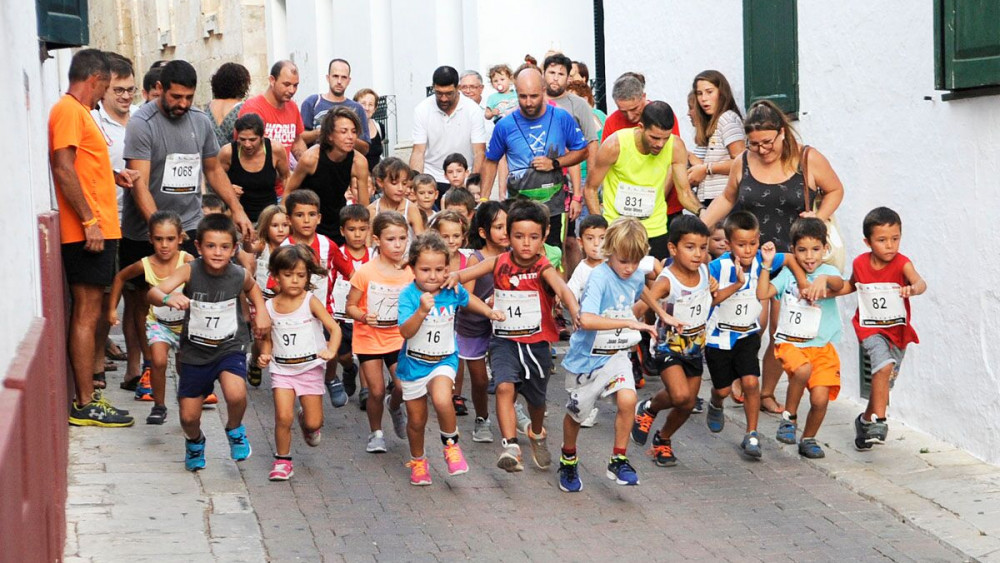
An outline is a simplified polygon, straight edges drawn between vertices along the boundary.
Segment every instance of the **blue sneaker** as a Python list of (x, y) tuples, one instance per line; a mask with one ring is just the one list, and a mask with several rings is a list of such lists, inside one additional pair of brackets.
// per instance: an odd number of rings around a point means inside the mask
[(798, 451), (801, 456), (811, 459), (825, 458), (825, 453), (814, 438), (803, 438), (799, 444)]
[(185, 469), (192, 472), (205, 468), (206, 464), (205, 451), (205, 442), (196, 443), (185, 440), (186, 449), (185, 464)]
[(722, 407), (716, 407), (709, 401), (707, 405), (708, 410), (706, 418), (707, 425), (712, 433), (718, 433), (723, 431), (725, 423), (724, 411)]
[(578, 457), (568, 461), (565, 457), (561, 457), (558, 471), (559, 477), (559, 489), (565, 492), (578, 492), (582, 490), (583, 486), (582, 482), (579, 476), (578, 467)]
[(236, 461), (243, 461), (251, 456), (252, 450), (246, 434), (245, 426), (241, 425), (234, 429), (225, 431), (229, 442), (231, 453), (231, 457)]
[(632, 486), (639, 485), (639, 480), (638, 475), (625, 456), (619, 455), (611, 457), (607, 470), (607, 477), (613, 480), (619, 485)]
[(340, 408), (347, 404), (349, 398), (343, 384), (339, 378), (334, 379), (329, 381), (325, 381), (325, 385), (327, 389), (331, 403), (334, 408)]
[(744, 454), (749, 458), (758, 459), (762, 457), (762, 453), (759, 441), (759, 437), (757, 431), (753, 431), (746, 434), (745, 435), (741, 444), (740, 447)]
[(779, 424), (776, 434), (776, 440), (783, 443), (790, 444), (796, 444), (796, 422), (788, 418), (790, 414), (786, 412), (782, 414), (782, 418)]

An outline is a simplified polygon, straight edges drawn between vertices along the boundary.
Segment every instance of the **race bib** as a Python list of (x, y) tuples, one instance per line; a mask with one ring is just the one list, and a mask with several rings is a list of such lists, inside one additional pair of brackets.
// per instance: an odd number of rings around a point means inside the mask
[(367, 294), (367, 312), (376, 314), (376, 327), (389, 327), (398, 325), (398, 306), (399, 296), (403, 288), (402, 286), (391, 286), (380, 284), (375, 282), (371, 282), (368, 287)]
[(704, 332), (711, 307), (712, 297), (709, 291), (705, 290), (678, 298), (673, 305), (673, 316), (685, 326), (677, 332), (684, 336), (695, 335)]
[(270, 276), (268, 268), (269, 264), (267, 259), (258, 256), (256, 262), (255, 281), (266, 299), (273, 298), (275, 294), (274, 290), (267, 287)]
[(859, 322), (861, 327), (878, 328), (906, 325), (906, 312), (903, 298), (899, 296), (900, 286), (895, 283), (885, 283), (863, 284), (857, 284), (858, 294)]
[(754, 289), (746, 289), (737, 292), (718, 305), (716, 314), (716, 325), (719, 329), (742, 333), (751, 332), (759, 327), (759, 317), (763, 307), (757, 297)]
[(167, 155), (165, 162), (161, 187), (163, 193), (179, 195), (193, 194), (198, 192), (200, 187), (201, 167), (201, 156), (197, 154), (186, 154), (172, 153)]
[(350, 292), (351, 286), (349, 281), (338, 277), (333, 289), (333, 296), (334, 318), (350, 322), (354, 322), (346, 315), (346, 308), (348, 296)]
[(454, 314), (441, 316), (430, 316), (426, 317), (415, 335), (407, 340), (407, 356), (418, 361), (435, 364), (443, 360), (455, 353)]
[(501, 290), (497, 289), (494, 293), (494, 309), (503, 311), (507, 319), (503, 321), (493, 321), (493, 331), (496, 336), (508, 338), (524, 337), (539, 333), (541, 329), (541, 302), (537, 291), (521, 291)]
[(312, 318), (297, 321), (293, 320), (273, 320), (271, 337), (273, 348), (273, 357), (276, 364), (291, 366), (298, 365), (318, 359), (319, 344), (316, 338), (316, 331), (315, 322)]
[(237, 301), (235, 298), (223, 302), (213, 303), (190, 300), (190, 316), (188, 324), (188, 340), (201, 345), (211, 347), (216, 347), (233, 338), (237, 333), (238, 314)]
[[(634, 329), (623, 328), (619, 329), (603, 330), (597, 331), (590, 354), (594, 356), (610, 356), (620, 351), (630, 349), (640, 342), (641, 336), (640, 332)], [(602, 316), (609, 319), (628, 320), (636, 320), (631, 310), (607, 310)]]
[(311, 293), (320, 300), (321, 304), (326, 308), (329, 288), (329, 279), (327, 275), (311, 275), (310, 280), (313, 287)]
[(185, 311), (176, 309), (164, 305), (162, 306), (155, 306), (152, 308), (154, 316), (157, 322), (171, 329), (178, 329), (182, 327), (185, 315)]
[(776, 340), (791, 343), (801, 343), (810, 341), (816, 337), (819, 330), (822, 313), (821, 308), (798, 299), (790, 294), (786, 294), (782, 299), (780, 315), (778, 325), (774, 336)]
[(646, 218), (652, 215), (655, 206), (657, 189), (643, 186), (638, 186), (620, 182), (617, 191), (615, 199), (615, 208), (620, 215), (641, 218)]

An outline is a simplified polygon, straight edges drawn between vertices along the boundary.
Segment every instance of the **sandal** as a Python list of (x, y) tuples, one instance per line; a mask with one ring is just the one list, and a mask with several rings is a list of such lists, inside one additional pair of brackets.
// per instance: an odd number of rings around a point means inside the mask
[(120, 387), (122, 390), (133, 391), (135, 390), (141, 378), (141, 375), (137, 375), (130, 378), (126, 378), (120, 383)]
[[(761, 412), (778, 415), (782, 414), (783, 410), (783, 406), (779, 404), (773, 394), (762, 394), (760, 400), (761, 398), (760, 408)], [(765, 407), (765, 401), (769, 399), (775, 403), (776, 409), (771, 409)]]
[(110, 339), (108, 339), (106, 343), (105, 355), (108, 359), (116, 361), (123, 361), (127, 359), (127, 354), (119, 348), (115, 342)]
[(106, 360), (103, 368), (105, 372), (110, 371), (117, 371), (118, 367), (116, 363), (115, 362), (110, 360)]
[(106, 378), (104, 372), (98, 373), (93, 374), (93, 385), (94, 389), (100, 389), (102, 390), (106, 388)]

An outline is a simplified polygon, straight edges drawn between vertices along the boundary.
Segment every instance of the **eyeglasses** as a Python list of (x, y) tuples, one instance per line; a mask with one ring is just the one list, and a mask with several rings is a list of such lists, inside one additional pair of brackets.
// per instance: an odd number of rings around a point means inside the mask
[(444, 92), (436, 90), (433, 90), (434, 96), (440, 99), (448, 99), (453, 97), (458, 94), (457, 90), (448, 91)]
[(484, 88), (484, 85), (460, 85), (458, 89), (464, 91), (469, 90), (479, 90)]
[(756, 142), (752, 141), (748, 141), (747, 144), (748, 149), (759, 152), (761, 150), (770, 150), (780, 135), (780, 133), (776, 133), (775, 136), (768, 140)]
[(126, 95), (132, 96), (137, 92), (137, 87), (124, 88), (120, 87), (113, 87), (112, 91), (116, 97), (122, 97)]

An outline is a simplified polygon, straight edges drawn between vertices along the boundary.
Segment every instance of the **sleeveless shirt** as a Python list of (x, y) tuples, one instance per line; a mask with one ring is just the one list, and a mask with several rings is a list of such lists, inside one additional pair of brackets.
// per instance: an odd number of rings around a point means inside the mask
[(346, 194), (350, 186), (353, 163), (353, 153), (348, 154), (343, 161), (337, 162), (330, 159), (325, 150), (320, 150), (318, 163), (315, 172), (304, 180), (301, 187), (314, 191), (320, 197), (320, 205), (321, 221), (317, 228), (317, 232), (331, 238), (339, 245), (344, 244), (345, 240), (340, 232), (339, 215), (341, 209), (346, 206)]
[(786, 180), (777, 184), (767, 184), (755, 179), (750, 170), (747, 153), (743, 153), (742, 178), (738, 187), (737, 204), (734, 209), (749, 211), (757, 217), (760, 225), (760, 243), (774, 242), (778, 252), (785, 252), (790, 250), (790, 228), (801, 212), (805, 211), (804, 190), (805, 181), (801, 169)]
[(240, 202), (251, 221), (256, 222), (262, 210), (277, 201), (275, 187), (277, 180), (277, 172), (274, 166), (270, 139), (263, 137), (265, 158), (263, 168), (256, 172), (248, 172), (242, 165), (239, 155), (239, 144), (235, 141), (231, 143), (232, 157), (230, 168), (227, 174), (231, 183), (239, 186), (243, 189), (243, 193), (240, 197)]

